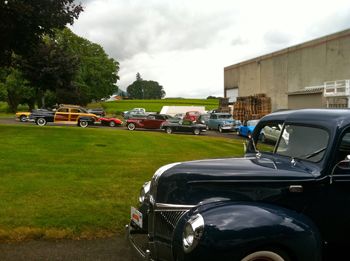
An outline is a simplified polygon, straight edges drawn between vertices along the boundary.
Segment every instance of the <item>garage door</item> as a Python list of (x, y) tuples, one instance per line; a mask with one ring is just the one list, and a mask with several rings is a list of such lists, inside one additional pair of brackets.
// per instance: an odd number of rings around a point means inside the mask
[(238, 88), (233, 88), (235, 89), (226, 89), (226, 98), (230, 98), (229, 99), (230, 104), (232, 102), (236, 102), (236, 100), (238, 96)]
[(294, 109), (313, 108), (320, 108), (325, 107), (323, 101), (323, 97), (322, 93), (311, 93), (306, 94), (298, 94), (288, 95), (288, 108), (290, 109)]

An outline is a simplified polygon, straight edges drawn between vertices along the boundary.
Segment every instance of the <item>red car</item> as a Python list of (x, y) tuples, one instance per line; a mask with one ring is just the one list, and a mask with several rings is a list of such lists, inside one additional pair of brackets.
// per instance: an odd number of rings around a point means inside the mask
[(172, 119), (172, 117), (168, 115), (162, 114), (151, 114), (144, 118), (136, 118), (128, 119), (126, 123), (128, 130), (134, 130), (137, 128), (156, 129), (160, 129), (162, 123), (168, 120)]
[(101, 119), (100, 117), (96, 123), (101, 123), (101, 125), (113, 127), (117, 126), (121, 126), (123, 123), (120, 119), (116, 118), (111, 118), (101, 117)]
[(199, 117), (202, 114), (198, 111), (190, 111), (186, 112), (186, 113), (183, 119), (184, 120), (188, 120), (194, 122), (196, 122)]

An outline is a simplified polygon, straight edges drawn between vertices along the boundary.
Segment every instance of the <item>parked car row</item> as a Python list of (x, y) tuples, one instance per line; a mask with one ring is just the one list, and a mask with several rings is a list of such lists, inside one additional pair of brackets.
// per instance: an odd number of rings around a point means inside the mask
[[(232, 115), (228, 113), (219, 113), (217, 112), (202, 114), (196, 111), (190, 111), (182, 115), (176, 115), (177, 117), (170, 116), (165, 114), (147, 113), (144, 108), (135, 108), (130, 111), (124, 112), (125, 124), (128, 130), (143, 129), (161, 129), (169, 134), (175, 132), (190, 132), (197, 135), (207, 130), (216, 130), (220, 132), (229, 131), (237, 132), (239, 135), (248, 137), (253, 131), (258, 120), (254, 120), (248, 121), (243, 124), (238, 120), (233, 119)], [(84, 128), (90, 125), (100, 125), (113, 127), (124, 125), (122, 120), (112, 117), (104, 117), (105, 113), (102, 108), (92, 109), (86, 110), (85, 108), (75, 105), (61, 105), (55, 110), (38, 109), (31, 112), (20, 112), (16, 113), (16, 117), (21, 121), (34, 121), (38, 126), (43, 126), (50, 122), (68, 124), (75, 124)], [(278, 136), (279, 127), (275, 126), (272, 130), (265, 129), (261, 134), (261, 139), (271, 139)]]
[[(35, 122), (38, 126), (45, 126), (49, 122), (65, 124), (75, 124), (79, 126), (84, 128), (91, 124), (98, 124), (110, 126), (112, 127), (116, 126), (120, 126), (124, 123), (120, 119), (114, 118), (104, 117), (100, 117), (93, 113), (88, 112), (85, 108), (75, 105), (60, 105), (57, 109), (53, 110), (40, 109), (36, 110), (32, 110), (32, 112), (20, 112), (16, 113), (16, 117), (22, 122), (27, 121), (31, 121)], [(105, 114), (100, 108), (94, 111), (100, 115)]]
[(150, 114), (145, 117), (128, 119), (126, 122), (126, 126), (128, 130), (132, 131), (138, 128), (147, 129), (160, 129), (165, 130), (166, 133), (170, 134), (174, 132), (191, 132), (196, 135), (199, 135), (201, 132), (206, 131), (206, 125), (193, 122), (193, 121), (186, 119), (178, 120), (180, 119), (164, 114)]
[[(160, 128), (162, 119), (164, 122), (165, 120), (170, 121), (174, 124), (183, 121), (181, 125), (185, 125), (187, 130), (188, 126), (187, 121), (192, 122), (198, 124), (204, 125), (207, 130), (216, 130), (220, 132), (230, 131), (239, 132), (240, 126), (242, 125), (241, 121), (233, 119), (232, 115), (228, 113), (217, 113), (217, 112), (202, 114), (197, 111), (189, 111), (184, 114), (176, 114), (174, 117), (168, 116), (165, 118), (159, 114), (147, 114), (144, 108), (135, 108), (129, 111), (123, 113), (126, 120), (126, 124), (129, 130), (133, 130), (136, 128), (148, 128), (152, 129), (156, 128)], [(151, 119), (147, 117), (150, 115)]]

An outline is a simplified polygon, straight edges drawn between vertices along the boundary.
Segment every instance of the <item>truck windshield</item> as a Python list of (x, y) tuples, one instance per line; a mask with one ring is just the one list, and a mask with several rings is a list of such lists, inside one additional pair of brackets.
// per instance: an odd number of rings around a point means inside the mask
[(323, 129), (313, 127), (293, 125), (285, 125), (276, 150), (276, 153), (281, 155), (288, 156), (294, 158), (316, 162), (320, 161), (325, 153), (329, 138), (328, 132)]

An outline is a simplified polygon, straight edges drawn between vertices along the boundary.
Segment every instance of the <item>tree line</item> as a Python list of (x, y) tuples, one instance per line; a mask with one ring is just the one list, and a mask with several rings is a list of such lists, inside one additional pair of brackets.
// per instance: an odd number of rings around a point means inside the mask
[(0, 33), (2, 41), (0, 41), (0, 100), (7, 101), (10, 111), (16, 111), (18, 104), (28, 104), (29, 108), (40, 107), (50, 107), (57, 103), (71, 103), (85, 105), (93, 100), (97, 100), (110, 95), (119, 89), (116, 84), (118, 79), (119, 63), (107, 55), (101, 46), (76, 35), (65, 26), (73, 23), (84, 9), (80, 4), (75, 4), (74, 0), (43, 0), (39, 1), (33, 0), (9, 0), (0, 2), (0, 14), (2, 18), (0, 24)]
[(113, 59), (108, 57), (101, 46), (76, 35), (69, 28), (60, 29), (56, 29), (53, 35), (45, 35), (40, 43), (28, 53), (24, 56), (12, 53), (11, 59), (11, 63), (0, 68), (0, 98), (8, 102), (9, 107), (11, 111), (15, 111), (19, 104), (27, 104), (31, 110), (36, 105), (39, 107), (50, 107), (57, 103), (69, 103), (85, 105), (93, 100), (99, 100), (110, 95), (118, 90), (116, 83), (119, 78), (118, 75), (119, 66), (118, 62)]
[[(16, 111), (19, 104), (28, 104), (29, 108), (39, 107), (49, 107), (58, 103), (70, 103), (84, 105), (92, 101), (107, 97), (118, 91), (117, 82), (120, 63), (107, 55), (101, 46), (74, 34), (66, 25), (74, 23), (84, 9), (80, 4), (76, 4), (74, 0), (5, 0), (0, 2), (0, 34), (1, 38), (0, 45), (0, 100), (8, 103), (10, 111)], [(129, 97), (141, 99), (155, 99), (164, 97), (165, 93), (162, 86), (153, 81), (144, 81), (138, 73), (138, 79), (127, 88)]]

